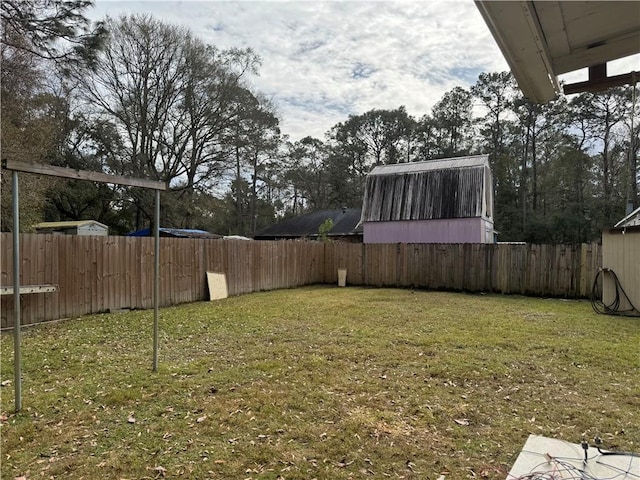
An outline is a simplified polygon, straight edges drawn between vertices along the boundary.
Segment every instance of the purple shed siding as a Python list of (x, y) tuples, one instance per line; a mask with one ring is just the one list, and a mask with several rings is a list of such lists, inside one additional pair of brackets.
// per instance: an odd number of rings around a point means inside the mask
[(364, 243), (493, 243), (493, 224), (485, 219), (478, 217), (473, 218), (439, 219), (431, 220), (409, 221), (367, 222), (363, 223), (364, 237)]

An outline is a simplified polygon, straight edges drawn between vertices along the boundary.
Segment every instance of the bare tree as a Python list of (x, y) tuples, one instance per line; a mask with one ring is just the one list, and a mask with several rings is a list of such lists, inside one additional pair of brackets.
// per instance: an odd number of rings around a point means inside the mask
[[(120, 164), (118, 173), (149, 177), (169, 183), (173, 191), (163, 201), (179, 199), (183, 206), (187, 224), (191, 223), (195, 190), (204, 192), (213, 187), (227, 165), (226, 161), (229, 155), (229, 136), (237, 114), (236, 106), (244, 90), (242, 83), (245, 76), (256, 72), (260, 59), (249, 50), (219, 51), (196, 38), (186, 29), (166, 24), (149, 16), (136, 15), (106, 22), (109, 34), (93, 76), (78, 78), (87, 98), (105, 116), (112, 118), (125, 139), (128, 153)], [(145, 217), (150, 218), (149, 200), (144, 192), (137, 192), (131, 196), (137, 208), (136, 226), (140, 226)]]

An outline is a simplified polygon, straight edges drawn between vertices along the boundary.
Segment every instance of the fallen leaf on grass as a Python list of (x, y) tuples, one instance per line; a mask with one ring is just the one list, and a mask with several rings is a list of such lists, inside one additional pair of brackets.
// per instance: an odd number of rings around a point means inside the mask
[(14, 480), (27, 480), (27, 477), (25, 476), (18, 476), (20, 477), (15, 477)]
[(156, 466), (154, 469), (154, 471), (158, 473), (160, 476), (164, 477), (166, 473), (166, 469), (164, 467), (160, 466)]
[(136, 423), (136, 420), (131, 414), (128, 418), (128, 423), (132, 424)]
[(208, 418), (207, 417), (205, 414), (204, 416), (198, 417), (196, 421), (198, 422), (196, 423), (201, 423)]
[(454, 422), (460, 425), (466, 426), (470, 425), (470, 423), (468, 419), (455, 419)]

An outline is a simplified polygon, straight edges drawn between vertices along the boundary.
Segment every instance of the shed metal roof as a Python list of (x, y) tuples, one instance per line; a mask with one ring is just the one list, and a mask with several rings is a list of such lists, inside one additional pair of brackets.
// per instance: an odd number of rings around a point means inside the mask
[(36, 229), (56, 229), (75, 228), (90, 225), (94, 225), (108, 229), (108, 226), (94, 220), (80, 220), (78, 221), (70, 221), (48, 222), (41, 222), (32, 226)]
[(636, 226), (640, 226), (640, 207), (630, 213), (621, 220), (615, 224), (614, 228), (618, 228)]
[(489, 167), (488, 155), (471, 156), (414, 162), (383, 165), (376, 166), (368, 175), (387, 175), (413, 173), (438, 170), (453, 169), (483, 167)]

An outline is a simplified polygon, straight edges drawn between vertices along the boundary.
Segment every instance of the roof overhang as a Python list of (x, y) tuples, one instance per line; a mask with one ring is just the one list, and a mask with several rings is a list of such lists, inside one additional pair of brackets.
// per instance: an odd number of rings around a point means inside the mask
[(543, 103), (555, 98), (561, 91), (558, 75), (589, 67), (589, 81), (564, 86), (565, 93), (577, 93), (583, 91), (598, 91), (613, 86), (633, 82), (640, 73), (634, 72), (608, 77), (606, 71), (607, 62), (640, 52), (640, 3), (635, 1), (484, 1), (474, 0), (502, 52), (524, 95), (532, 101)]
[(635, 226), (640, 227), (640, 207), (630, 213), (617, 223), (615, 224), (614, 228), (621, 228), (631, 226)]

